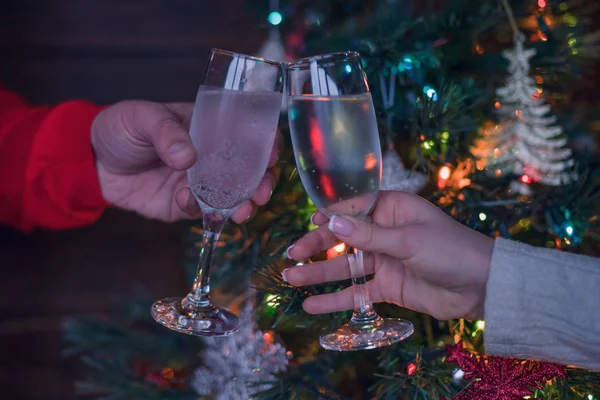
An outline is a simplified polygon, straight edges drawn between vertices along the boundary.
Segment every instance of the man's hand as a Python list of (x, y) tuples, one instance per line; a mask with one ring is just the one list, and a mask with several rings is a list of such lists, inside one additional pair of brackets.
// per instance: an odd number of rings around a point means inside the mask
[[(120, 208), (135, 211), (146, 217), (167, 221), (200, 217), (200, 209), (189, 188), (186, 170), (194, 164), (197, 156), (188, 134), (193, 108), (193, 103), (156, 103), (144, 101), (123, 101), (104, 110), (95, 118), (91, 130), (91, 139), (96, 158), (97, 170), (102, 193), (106, 201)], [(257, 206), (264, 205), (269, 199), (275, 183), (275, 175), (268, 169), (252, 199), (242, 205), (232, 216), (232, 220), (238, 223), (243, 223), (254, 215)], [(269, 169), (275, 164), (282, 141), (278, 133), (271, 155)]]

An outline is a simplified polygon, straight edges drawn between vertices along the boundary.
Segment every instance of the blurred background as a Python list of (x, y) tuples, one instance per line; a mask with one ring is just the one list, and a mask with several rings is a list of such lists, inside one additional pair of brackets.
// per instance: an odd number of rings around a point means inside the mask
[[(87, 99), (104, 105), (132, 97), (158, 101), (193, 101), (210, 49), (216, 47), (247, 53), (256, 52), (267, 35), (266, 21), (257, 18), (243, 0), (198, 1), (180, 0), (3, 0), (0, 5), (0, 82), (21, 94), (35, 104), (52, 104), (70, 99)], [(115, 295), (131, 292), (137, 284), (159, 297), (183, 292), (187, 287), (181, 266), (183, 254), (183, 228), (142, 219), (133, 214), (110, 210), (91, 228), (66, 232), (41, 232), (25, 235), (4, 228), (0, 229), (0, 392), (3, 399), (73, 399), (73, 381), (79, 377), (77, 359), (60, 357), (63, 347), (61, 325), (64, 317), (83, 313), (108, 314), (114, 306)]]

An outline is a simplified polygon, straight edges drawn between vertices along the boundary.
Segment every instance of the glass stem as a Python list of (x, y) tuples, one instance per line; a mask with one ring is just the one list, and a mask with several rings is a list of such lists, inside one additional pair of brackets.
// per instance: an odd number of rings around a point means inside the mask
[(214, 309), (209, 297), (210, 293), (210, 270), (219, 238), (222, 231), (228, 219), (228, 216), (215, 212), (203, 212), (203, 225), (204, 229), (201, 248), (195, 281), (189, 294), (182, 300), (182, 309), (188, 312), (209, 311)]
[(352, 247), (348, 247), (347, 251), (351, 274), (352, 278), (354, 298), (354, 309), (352, 318), (350, 323), (363, 323), (373, 321), (379, 318), (379, 317), (373, 307), (368, 290), (364, 268), (363, 251)]

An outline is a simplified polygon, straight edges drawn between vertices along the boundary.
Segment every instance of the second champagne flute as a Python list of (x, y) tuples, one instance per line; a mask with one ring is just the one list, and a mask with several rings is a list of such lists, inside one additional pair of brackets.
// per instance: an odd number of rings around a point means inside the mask
[(188, 178), (191, 190), (201, 208), (204, 228), (201, 250), (196, 279), (189, 294), (183, 298), (169, 298), (158, 301), (152, 307), (152, 315), (157, 322), (171, 329), (192, 335), (207, 336), (224, 336), (236, 332), (239, 327), (239, 320), (234, 314), (225, 308), (214, 305), (210, 299), (210, 269), (219, 236), (225, 224), (234, 211), (253, 195), (257, 189), (265, 173), (275, 138), (282, 100), (283, 76), (283, 64), (262, 59), (215, 49), (212, 53), (196, 99), (190, 129), (191, 138), (198, 155), (196, 163), (188, 170)]
[[(380, 142), (375, 113), (366, 77), (359, 53), (345, 52), (306, 58), (287, 64), (287, 80), (289, 108), (288, 115), (294, 152), (298, 169), (303, 185), (314, 204), (329, 217), (346, 215), (366, 219), (377, 199), (382, 171)], [(403, 340), (415, 331), (411, 322), (399, 319), (383, 319), (374, 310), (367, 288), (362, 253), (359, 249), (348, 248), (348, 258), (354, 291), (354, 312), (350, 321), (336, 330), (320, 337), (321, 346), (330, 350), (344, 351), (373, 349)]]

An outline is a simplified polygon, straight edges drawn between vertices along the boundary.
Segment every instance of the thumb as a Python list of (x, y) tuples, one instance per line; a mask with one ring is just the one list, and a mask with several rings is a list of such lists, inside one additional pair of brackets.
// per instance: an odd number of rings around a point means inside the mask
[(405, 235), (402, 227), (386, 228), (365, 221), (350, 217), (333, 216), (330, 220), (328, 227), (330, 231), (334, 233), (336, 237), (348, 245), (364, 251), (386, 254), (399, 259), (405, 259), (410, 258), (411, 252), (409, 244), (408, 235)]
[(141, 115), (134, 120), (141, 122), (137, 130), (140, 135), (152, 144), (161, 160), (171, 168), (179, 170), (187, 169), (193, 165), (197, 156), (188, 133), (179, 115), (175, 113), (166, 106), (158, 103), (150, 103), (151, 105), (143, 110), (139, 110), (146, 115)]

